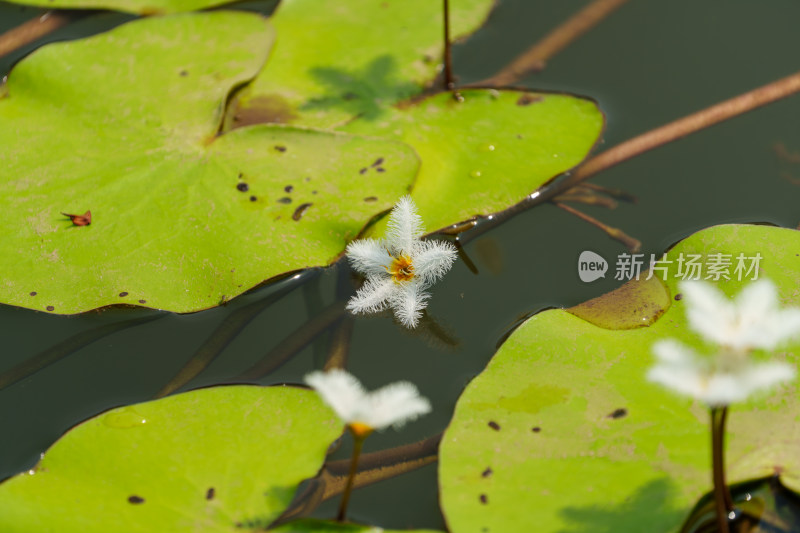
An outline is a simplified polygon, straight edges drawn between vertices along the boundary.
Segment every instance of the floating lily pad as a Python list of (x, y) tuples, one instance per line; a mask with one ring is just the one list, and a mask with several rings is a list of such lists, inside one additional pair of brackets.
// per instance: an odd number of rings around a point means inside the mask
[(11, 3), (46, 7), (50, 9), (105, 9), (143, 15), (156, 15), (200, 10), (233, 2), (235, 0), (7, 0)]
[[(67, 315), (111, 304), (133, 304), (184, 312), (212, 307), (280, 273), (330, 263), (374, 215), (389, 208), (412, 184), (419, 162), (411, 149), (399, 143), (271, 125), (245, 128), (217, 136), (225, 100), (231, 88), (254, 76), (266, 58), (273, 35), (263, 18), (252, 14), (217, 12), (140, 20), (90, 39), (45, 46), (21, 62), (8, 77), (8, 97), (1, 99), (0, 162), (0, 208), (7, 214), (0, 249), (0, 302)], [(78, 226), (62, 213), (82, 215), (90, 210), (91, 224)], [(384, 160), (384, 173), (359, 173), (377, 159)]]
[[(737, 256), (742, 253), (746, 267), (753, 263), (746, 259), (761, 254), (759, 274), (775, 281), (785, 304), (800, 305), (796, 274), (800, 268), (800, 231), (767, 227), (730, 225), (706, 229), (684, 240), (669, 252), (666, 284), (673, 302), (649, 328), (613, 329), (599, 327), (564, 310), (550, 310), (535, 315), (518, 328), (501, 347), (484, 372), (469, 385), (457, 404), (454, 418), (442, 441), (440, 456), (442, 504), (451, 532), (483, 531), (636, 531), (645, 523), (649, 532), (676, 531), (698, 498), (711, 488), (708, 409), (646, 381), (645, 374), (654, 361), (649, 348), (657, 338), (674, 337), (704, 353), (711, 350), (687, 329), (683, 304), (677, 293), (678, 260), (697, 253), (704, 265), (714, 261), (714, 254), (730, 255), (730, 281), (717, 282), (728, 294), (737, 293), (747, 281), (736, 281)], [(733, 408), (729, 418), (727, 464), (731, 483), (780, 473), (782, 481), (794, 490), (800, 489), (800, 425), (800, 398), (796, 383)], [(777, 354), (796, 364), (800, 342)]]
[[(378, 121), (356, 120), (341, 129), (348, 132), (401, 140), (413, 147), (420, 156), (422, 163), (412, 194), (428, 230), (434, 230), (480, 215), (501, 211), (519, 202), (549, 180), (580, 163), (597, 142), (604, 128), (604, 116), (593, 100), (562, 94), (549, 94), (520, 91), (462, 90), (458, 101), (451, 93), (442, 93), (400, 107)], [(366, 169), (370, 176), (380, 171), (381, 165)]]
[(301, 480), (314, 476), (323, 463), (329, 444), (343, 431), (342, 424), (313, 391), (287, 387), (230, 386), (199, 390), (109, 411), (75, 427), (49, 449), (35, 469), (12, 478), (0, 485), (0, 530), (7, 532), (56, 531), (63, 533), (214, 532), (261, 531), (288, 506)]
[[(233, 127), (255, 123), (272, 122), (328, 128), (340, 125), (356, 116), (374, 121), (392, 104), (419, 93), (434, 78), (440, 67), (443, 50), (442, 1), (420, 0), (387, 1), (373, 0), (341, 0), (325, 2), (314, 0), (283, 0), (273, 19), (280, 40), (266, 67), (241, 97), (231, 118)], [(451, 29), (454, 40), (471, 33), (483, 23), (495, 0), (459, 0), (451, 2)]]
[(357, 524), (333, 522), (317, 520), (299, 520), (274, 529), (275, 533), (441, 533), (433, 530), (391, 530), (383, 529), (379, 527), (359, 525)]

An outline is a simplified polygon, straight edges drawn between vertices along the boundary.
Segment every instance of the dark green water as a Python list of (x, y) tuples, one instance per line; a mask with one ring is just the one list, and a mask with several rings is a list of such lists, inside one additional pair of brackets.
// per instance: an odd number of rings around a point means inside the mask
[[(603, 149), (666, 122), (797, 71), (799, 3), (793, 0), (672, 1), (632, 0), (604, 22), (554, 58), (543, 72), (524, 79), (524, 86), (584, 94), (597, 99), (609, 118)], [(547, 203), (524, 213), (470, 242), (466, 249), (480, 271), (476, 276), (461, 261), (434, 289), (429, 311), (459, 342), (453, 349), (401, 328), (387, 318), (357, 318), (348, 366), (370, 389), (401, 378), (415, 382), (434, 405), (434, 413), (397, 432), (391, 430), (368, 439), (365, 452), (416, 441), (444, 430), (463, 387), (486, 365), (501, 338), (522, 317), (551, 306), (570, 306), (616, 287), (612, 276), (588, 285), (578, 279), (576, 263), (581, 250), (594, 250), (611, 261), (625, 249), (591, 226)], [(596, 176), (593, 182), (626, 190), (639, 198), (637, 205), (622, 204), (616, 211), (580, 206), (582, 210), (641, 239), (644, 253), (661, 253), (669, 245), (703, 227), (725, 222), (763, 222), (795, 228), (800, 220), (800, 187), (780, 175), (787, 172), (800, 180), (800, 166), (781, 161), (772, 147), (781, 142), (791, 151), (800, 151), (800, 96), (795, 96), (656, 150)], [(214, 310), (190, 315), (165, 315), (154, 321), (119, 331), (81, 349), (69, 357), (0, 392), (0, 478), (25, 470), (69, 427), (108, 408), (149, 399), (168, 382), (221, 321), (241, 307), (270, 296), (277, 286), (265, 286)], [(464, 84), (487, 77), (587, 2), (577, 1), (501, 0), (486, 27), (455, 49), (455, 71)], [(300, 284), (290, 293), (261, 313), (203, 374), (184, 389), (230, 381), (335, 299), (336, 273), (332, 267)], [(353, 493), (350, 518), (387, 527), (445, 527), (438, 506), (436, 469), (434, 465)], [(158, 313), (131, 309), (113, 309), (67, 318), (0, 306), (0, 336), (4, 340), (0, 372), (79, 332)], [(303, 375), (320, 366), (325, 353), (324, 337), (264, 380), (264, 384), (301, 381)], [(132, 18), (124, 15), (99, 14), (57, 31), (56, 38), (77, 38)], [(35, 16), (38, 10), (0, 3), (0, 31)], [(30, 47), (0, 61), (0, 72), (6, 72)], [(336, 502), (327, 502), (317, 513), (332, 517)], [(347, 457), (346, 444), (336, 457)]]

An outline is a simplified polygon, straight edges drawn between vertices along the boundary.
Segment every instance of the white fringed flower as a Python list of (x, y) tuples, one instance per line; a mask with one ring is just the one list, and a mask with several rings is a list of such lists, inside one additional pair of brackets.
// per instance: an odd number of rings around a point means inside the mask
[(723, 355), (718, 355), (716, 359), (698, 354), (691, 349), (672, 339), (665, 339), (654, 344), (653, 349), (658, 361), (649, 371), (647, 375), (649, 380), (660, 384), (680, 394), (699, 400), (711, 407), (720, 407), (744, 400), (753, 393), (762, 390), (767, 390), (780, 383), (792, 380), (795, 376), (795, 369), (789, 364), (782, 362), (754, 362), (748, 357), (738, 357), (734, 359), (726, 360)]
[(768, 350), (800, 334), (800, 309), (796, 308), (779, 309), (777, 289), (768, 279), (762, 279), (752, 283), (742, 290), (733, 301), (709, 283), (701, 282), (684, 282), (679, 286), (686, 299), (687, 317), (691, 327), (709, 341), (739, 351), (759, 348)]
[(367, 277), (366, 281), (346, 306), (352, 313), (364, 313), (377, 312), (391, 307), (397, 319), (408, 327), (415, 327), (430, 295), (425, 290), (450, 269), (457, 255), (455, 247), (449, 242), (425, 241), (418, 239), (423, 233), (422, 221), (410, 196), (404, 196), (395, 205), (389, 217), (387, 238), (383, 240), (364, 239), (352, 242), (347, 248), (347, 255), (354, 269)]
[(772, 349), (782, 343), (800, 335), (800, 309), (792, 308), (780, 309), (776, 287), (769, 281), (763, 279), (748, 285), (733, 301), (707, 282), (685, 282), (680, 285), (686, 304), (688, 324), (707, 341), (718, 345), (717, 352), (710, 356), (701, 355), (673, 339), (662, 340), (652, 346), (658, 361), (648, 372), (648, 379), (703, 402), (712, 407), (721, 407), (745, 399), (755, 392), (768, 389), (780, 383), (792, 380), (796, 373), (794, 367), (784, 362), (756, 362), (749, 353), (755, 349)]
[(431, 411), (431, 406), (427, 399), (420, 396), (416, 387), (411, 382), (399, 382), (388, 385), (369, 394), (354, 376), (343, 370), (332, 370), (327, 372), (313, 372), (305, 377), (305, 381), (319, 393), (325, 403), (330, 406), (343, 421), (350, 426), (360, 427), (363, 434), (373, 430), (381, 430), (389, 426), (400, 427), (405, 423)]

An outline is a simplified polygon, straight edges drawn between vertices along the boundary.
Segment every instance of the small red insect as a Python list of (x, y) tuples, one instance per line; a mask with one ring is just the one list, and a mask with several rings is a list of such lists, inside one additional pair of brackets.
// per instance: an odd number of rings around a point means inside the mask
[(87, 210), (83, 215), (68, 214), (62, 212), (61, 214), (65, 216), (70, 218), (74, 226), (86, 226), (91, 224), (91, 211)]

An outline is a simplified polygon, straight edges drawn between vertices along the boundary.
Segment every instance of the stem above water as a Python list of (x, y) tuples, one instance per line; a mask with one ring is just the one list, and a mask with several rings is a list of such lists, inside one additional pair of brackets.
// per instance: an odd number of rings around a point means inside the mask
[(712, 474), (718, 529), (719, 533), (730, 533), (728, 516), (733, 510), (732, 499), (725, 480), (724, 449), (724, 440), (725, 424), (727, 416), (727, 406), (711, 408), (712, 457)]
[(358, 461), (363, 445), (364, 440), (368, 434), (363, 434), (354, 430), (351, 426), (348, 426), (352, 435), (354, 440), (353, 453), (346, 485), (342, 497), (337, 517), (337, 521), (344, 522), (345, 520), (347, 508), (355, 477), (357, 471)]
[(449, 15), (449, 0), (443, 0), (443, 16), (444, 22), (443, 26), (444, 30), (444, 80), (445, 90), (452, 90), (455, 86), (452, 70), (452, 56), (450, 36)]

